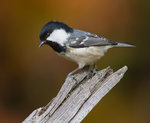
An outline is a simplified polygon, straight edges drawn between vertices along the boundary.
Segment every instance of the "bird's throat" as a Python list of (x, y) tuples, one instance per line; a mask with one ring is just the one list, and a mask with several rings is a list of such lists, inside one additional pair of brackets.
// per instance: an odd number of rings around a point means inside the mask
[(66, 52), (66, 47), (65, 46), (61, 46), (61, 45), (55, 42), (49, 41), (48, 41), (45, 43), (54, 49), (52, 50), (54, 50), (59, 53), (64, 52)]

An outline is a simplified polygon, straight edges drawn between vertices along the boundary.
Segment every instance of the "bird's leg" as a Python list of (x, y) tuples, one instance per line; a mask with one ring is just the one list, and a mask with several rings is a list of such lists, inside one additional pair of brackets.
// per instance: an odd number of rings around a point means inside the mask
[(73, 74), (80, 69), (79, 67), (77, 68), (68, 74), (67, 77), (71, 76)]
[(77, 71), (81, 69), (81, 72), (88, 71), (88, 70), (90, 66), (88, 65), (84, 66), (82, 69), (80, 68), (79, 67), (74, 70), (67, 75), (67, 77), (72, 76), (75, 80), (75, 75), (71, 75), (73, 74)]
[(98, 72), (98, 68), (94, 63), (92, 68), (92, 70), (91, 68), (92, 73), (97, 73)]
[(97, 66), (94, 64), (93, 65), (87, 76), (88, 80), (90, 78), (98, 72)]

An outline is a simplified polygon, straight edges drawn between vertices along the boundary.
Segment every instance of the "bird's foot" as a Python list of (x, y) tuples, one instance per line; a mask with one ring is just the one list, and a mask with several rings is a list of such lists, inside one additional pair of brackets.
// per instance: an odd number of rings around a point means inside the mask
[(97, 66), (94, 64), (91, 70), (91, 73), (96, 74), (98, 71), (98, 66)]

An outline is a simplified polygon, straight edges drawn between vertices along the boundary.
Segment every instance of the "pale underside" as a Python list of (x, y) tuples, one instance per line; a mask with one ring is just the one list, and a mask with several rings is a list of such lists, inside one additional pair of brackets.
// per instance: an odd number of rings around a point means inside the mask
[(63, 54), (60, 55), (72, 61), (76, 62), (79, 66), (79, 68), (81, 68), (85, 66), (86, 65), (92, 65), (98, 61), (104, 54), (108, 49), (112, 47), (113, 46), (91, 46), (93, 47), (78, 48), (74, 48), (68, 47), (67, 53)]

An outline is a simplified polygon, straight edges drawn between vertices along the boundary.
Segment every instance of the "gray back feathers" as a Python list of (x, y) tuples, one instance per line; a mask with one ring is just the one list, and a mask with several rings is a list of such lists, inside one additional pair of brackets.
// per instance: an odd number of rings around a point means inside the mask
[(116, 42), (111, 40), (109, 40), (105, 38), (98, 36), (98, 35), (87, 32), (82, 31), (80, 30), (74, 29), (73, 33), (71, 33), (71, 35), (68, 40), (68, 43), (70, 47), (77, 48), (81, 48), (93, 46), (108, 46), (112, 45), (110, 46), (123, 47), (134, 47), (134, 45), (127, 43)]
[(88, 33), (90, 32), (85, 32), (80, 30), (74, 29), (74, 30), (73, 34), (72, 32), (70, 37), (69, 40), (69, 46), (75, 48), (80, 48), (92, 46), (102, 46), (113, 45), (117, 45), (117, 42), (112, 41), (102, 37), (95, 35), (97, 34)]

